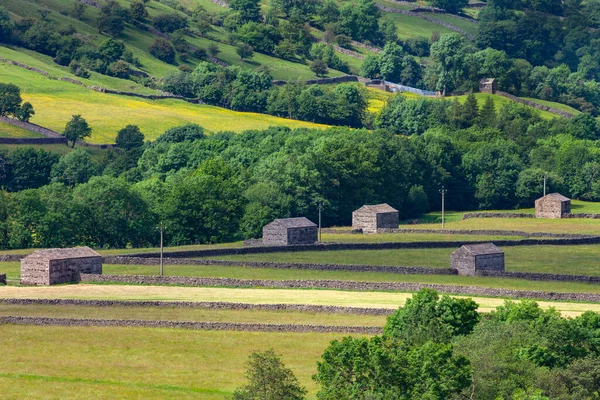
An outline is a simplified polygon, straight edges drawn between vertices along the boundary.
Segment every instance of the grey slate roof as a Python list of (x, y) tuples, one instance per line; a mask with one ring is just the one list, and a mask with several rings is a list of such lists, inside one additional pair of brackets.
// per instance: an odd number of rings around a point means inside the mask
[(38, 250), (27, 256), (23, 260), (31, 259), (42, 260), (61, 260), (75, 258), (97, 257), (101, 257), (101, 255), (90, 248), (86, 246), (81, 247), (71, 248), (54, 248), (50, 249)]
[(542, 199), (546, 197), (550, 197), (561, 201), (570, 201), (570, 199), (564, 196), (559, 193), (551, 193), (539, 199)]
[(493, 83), (496, 79), (494, 78), (484, 78), (480, 80), (480, 84), (489, 84)]
[(492, 243), (485, 243), (481, 244), (476, 244), (464, 245), (460, 248), (464, 248), (467, 251), (472, 255), (482, 255), (499, 254), (503, 254), (502, 250)]
[(390, 206), (386, 203), (382, 203), (384, 204), (372, 205), (365, 205), (354, 211), (366, 211), (376, 213), (388, 213), (397, 212), (399, 211)]
[(268, 225), (274, 224), (275, 225), (281, 226), (285, 228), (293, 228), (312, 227), (316, 227), (317, 225), (305, 217), (295, 217), (297, 218), (276, 219)]

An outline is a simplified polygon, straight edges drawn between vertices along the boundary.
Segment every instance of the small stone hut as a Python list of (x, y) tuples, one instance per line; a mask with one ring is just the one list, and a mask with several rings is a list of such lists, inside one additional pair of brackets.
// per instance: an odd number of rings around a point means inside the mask
[(494, 78), (485, 78), (480, 80), (479, 85), (479, 91), (482, 93), (486, 93), (495, 94), (498, 89), (498, 83), (496, 79)]
[(504, 252), (492, 243), (479, 244), (464, 245), (451, 254), (451, 268), (457, 270), (459, 275), (464, 275), (473, 276), (483, 271), (505, 272)]
[(52, 249), (38, 250), (21, 260), (21, 284), (26, 285), (50, 285), (66, 283), (75, 283), (80, 281), (80, 274), (102, 274), (102, 256), (88, 247), (78, 247), (76, 248)]
[(316, 224), (304, 217), (295, 218), (277, 219), (263, 227), (263, 244), (268, 245), (302, 245), (313, 244), (318, 241), (318, 227)]
[(7, 281), (6, 274), (0, 274), (0, 285), (6, 285), (7, 283)]
[(399, 223), (399, 212), (395, 209), (386, 203), (382, 204), (376, 205), (365, 205), (356, 210), (352, 214), (352, 229), (355, 230), (362, 229), (362, 233), (377, 233), (377, 229), (398, 229)]
[(535, 201), (535, 217), (538, 218), (554, 218), (552, 219), (562, 218), (563, 214), (567, 214), (571, 212), (571, 200), (568, 198), (558, 193), (551, 193)]

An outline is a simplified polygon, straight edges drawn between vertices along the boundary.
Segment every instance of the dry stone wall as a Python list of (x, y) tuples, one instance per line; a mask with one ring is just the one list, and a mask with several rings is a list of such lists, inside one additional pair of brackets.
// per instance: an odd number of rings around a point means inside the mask
[(505, 92), (497, 91), (496, 94), (502, 96), (511, 100), (534, 108), (552, 113), (569, 119), (574, 117), (574, 115), (565, 111), (555, 108), (543, 105), (536, 102), (531, 101), (527, 100), (517, 97)]
[(512, 213), (490, 212), (474, 212), (472, 213), (464, 213), (462, 220), (468, 219), (477, 218), (535, 218), (535, 214), (523, 213)]
[(561, 301), (600, 302), (600, 294), (588, 293), (573, 293), (534, 291), (491, 288), (475, 286), (411, 283), (403, 282), (367, 282), (324, 280), (284, 280), (280, 281), (264, 280), (248, 280), (228, 278), (208, 278), (164, 276), (136, 276), (114, 275), (81, 275), (82, 282), (93, 283), (116, 283), (154, 285), (178, 285), (212, 287), (259, 287), (293, 289), (325, 289), (363, 291), (388, 291), (415, 292), (425, 288), (434, 289), (441, 293), (460, 295), (484, 296), (510, 298)]
[[(361, 272), (380, 272), (402, 274), (429, 274), (450, 275), (457, 274), (454, 270), (442, 268), (422, 267), (396, 266), (360, 265), (336, 264), (291, 263), (265, 262), (255, 262), (237, 261), (194, 259), (164, 258), (162, 262), (166, 265), (211, 265), (231, 267), (236, 266), (242, 266), (252, 268), (300, 269), (303, 270), (348, 271)], [(123, 256), (108, 256), (103, 259), (104, 264), (129, 265), (160, 265), (160, 258), (135, 258)]]
[(382, 333), (382, 328), (378, 327), (354, 326), (336, 326), (316, 325), (282, 324), (240, 323), (214, 322), (168, 321), (104, 319), (51, 318), (43, 317), (4, 316), (0, 318), (0, 325), (5, 324), (51, 326), (89, 326), (112, 327), (138, 327), (161, 328), (172, 328), (198, 330), (216, 330), (239, 331), (266, 332), (293, 332), (302, 333), (306, 332), (329, 333), (368, 334), (376, 335)]
[(67, 299), (0, 299), (0, 304), (15, 305), (64, 305), (79, 306), (102, 307), (146, 307), (169, 308), (193, 308), (216, 309), (239, 310), (285, 311), (345, 314), (386, 316), (394, 312), (394, 309), (383, 308), (347, 307), (339, 306), (296, 304), (263, 304), (220, 302), (192, 302), (170, 301), (130, 301), (108, 300), (89, 300)]

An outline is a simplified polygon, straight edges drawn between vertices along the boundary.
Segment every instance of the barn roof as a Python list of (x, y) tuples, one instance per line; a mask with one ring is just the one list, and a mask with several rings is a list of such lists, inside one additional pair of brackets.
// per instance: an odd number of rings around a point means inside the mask
[(286, 228), (293, 228), (312, 227), (316, 227), (317, 225), (305, 217), (297, 217), (295, 218), (277, 219), (267, 225), (277, 225)]
[(492, 243), (483, 243), (481, 244), (475, 244), (463, 245), (460, 249), (464, 249), (472, 255), (479, 255), (503, 254), (502, 250)]
[(480, 84), (490, 84), (497, 80), (494, 78), (484, 78), (480, 80)]
[(552, 194), (547, 194), (547, 195), (537, 200), (545, 199), (543, 198), (549, 198), (558, 200), (563, 201), (570, 201), (570, 199), (564, 196), (559, 193), (550, 193)]
[(382, 203), (384, 204), (372, 205), (365, 205), (354, 211), (366, 211), (374, 213), (388, 213), (397, 212), (399, 211), (390, 206), (386, 203)]
[(33, 259), (40, 260), (45, 260), (49, 261), (54, 260), (61, 260), (73, 258), (100, 257), (102, 256), (90, 248), (86, 246), (81, 247), (71, 248), (54, 248), (50, 249), (38, 250), (27, 256), (23, 260)]

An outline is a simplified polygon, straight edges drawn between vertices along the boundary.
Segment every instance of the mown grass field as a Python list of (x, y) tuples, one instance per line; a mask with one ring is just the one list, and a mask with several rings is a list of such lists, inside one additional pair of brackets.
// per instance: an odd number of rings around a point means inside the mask
[[(107, 300), (126, 300), (203, 301), (219, 302), (224, 301), (257, 304), (302, 304), (395, 309), (403, 305), (414, 294), (401, 292), (349, 291), (325, 290), (244, 288), (209, 288), (169, 286), (113, 285), (78, 284), (74, 285), (43, 287), (16, 287), (10, 286), (0, 289), (1, 298), (76, 299)], [(600, 312), (600, 303), (538, 301), (542, 308), (554, 307), (567, 315), (576, 315), (589, 310)], [(503, 304), (505, 300), (501, 298), (470, 296), (453, 296), (471, 298), (479, 304), (479, 311), (488, 312)]]
[(231, 395), (235, 388), (245, 384), (245, 362), (252, 351), (274, 348), (288, 367), (292, 369), (302, 384), (310, 390), (309, 397), (314, 398), (317, 388), (311, 377), (316, 371), (316, 362), (331, 340), (344, 336), (339, 334), (293, 333), (267, 333), (216, 331), (194, 331), (170, 329), (94, 327), (45, 327), (0, 325), (0, 350), (4, 356), (0, 358), (0, 383), (3, 398), (16, 399), (29, 398), (112, 399), (123, 398), (158, 399), (222, 399)]
[(245, 323), (296, 324), (343, 326), (383, 326), (386, 320), (385, 316), (289, 311), (238, 310), (167, 307), (127, 307), (121, 306), (101, 307), (66, 305), (22, 305), (4, 304), (0, 307), (0, 316), (19, 316), (65, 318), (125, 319), (142, 320), (199, 321)]
[[(260, 261), (283, 262), (352, 264), (363, 265), (378, 265), (423, 266), (435, 268), (450, 268), (450, 255), (455, 249), (406, 249), (384, 250), (351, 250), (281, 253), (255, 254), (214, 257), (218, 259), (242, 261)], [(539, 245), (537, 246), (512, 246), (501, 248), (505, 253), (506, 271), (512, 271), (583, 275), (600, 275), (600, 246), (594, 245), (560, 246)]]
[(444, 27), (417, 17), (395, 13), (382, 13), (381, 20), (390, 20), (396, 24), (398, 37), (401, 39), (407, 39), (417, 37), (423, 37), (430, 38), (433, 32), (438, 32), (441, 34), (452, 33), (454, 32)]

